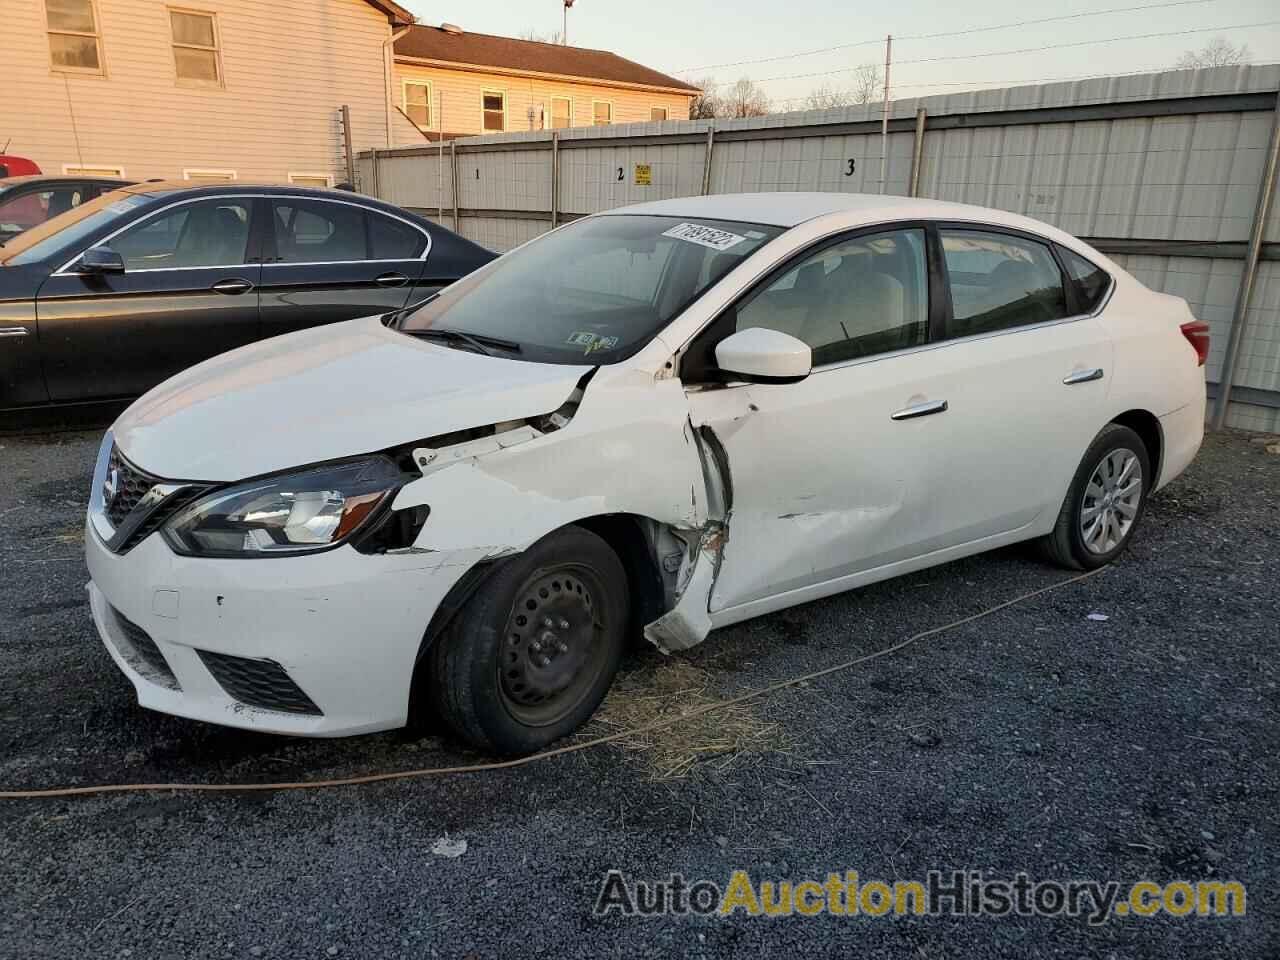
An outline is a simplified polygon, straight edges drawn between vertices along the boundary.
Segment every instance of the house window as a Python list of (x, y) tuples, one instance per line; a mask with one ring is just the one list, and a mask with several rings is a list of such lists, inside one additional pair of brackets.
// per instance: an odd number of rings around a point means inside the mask
[(402, 87), (403, 111), (417, 127), (424, 130), (430, 128), (432, 121), (432, 93), (430, 81), (422, 81), (404, 80)]
[(572, 100), (567, 97), (553, 97), (551, 101), (551, 127), (555, 129), (572, 127)]
[(660, 121), (666, 121), (668, 118), (668, 111), (666, 107), (651, 107), (651, 121), (655, 122)]
[(46, 12), (48, 35), (52, 65), (55, 70), (62, 70), (97, 73), (102, 73), (102, 63), (98, 20), (93, 0), (46, 0)]
[(497, 91), (482, 91), (483, 131), (504, 131), (506, 126), (505, 121), (505, 94)]
[(96, 177), (124, 177), (124, 168), (120, 166), (96, 165), (91, 166), (73, 165), (63, 165), (62, 171), (66, 175)]
[(608, 125), (612, 123), (613, 119), (613, 103), (606, 101), (593, 101), (593, 125)]
[(222, 79), (219, 58), (215, 17), (210, 13), (170, 9), (170, 17), (174, 57), (177, 79), (184, 81), (191, 81), (207, 84), (220, 84)]
[(332, 186), (332, 177), (324, 174), (310, 173), (291, 173), (287, 174), (289, 183), (300, 186), (316, 188), (327, 188)]
[(214, 169), (196, 169), (188, 168), (183, 170), (184, 179), (194, 182), (203, 183), (218, 183), (235, 181), (237, 177), (236, 170)]

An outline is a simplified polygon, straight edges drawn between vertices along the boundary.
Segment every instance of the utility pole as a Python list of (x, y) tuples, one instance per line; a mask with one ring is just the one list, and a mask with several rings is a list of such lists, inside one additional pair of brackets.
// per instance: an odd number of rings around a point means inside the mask
[(572, 7), (574, 0), (563, 0), (563, 15), (562, 38), (562, 45), (567, 45), (567, 12)]
[(882, 195), (886, 191), (889, 106), (891, 54), (892, 35), (886, 35), (886, 47), (883, 100), (882, 105), (882, 151), (879, 191)]

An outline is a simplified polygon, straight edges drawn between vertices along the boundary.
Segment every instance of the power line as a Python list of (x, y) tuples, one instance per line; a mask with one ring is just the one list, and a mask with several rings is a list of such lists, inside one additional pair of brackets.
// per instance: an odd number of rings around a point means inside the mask
[[(1147, 39), (1256, 28), (1280, 24), (1277, 20), (1254, 23), (1198, 28), (1188, 30), (1104, 38), (1029, 48), (962, 55), (952, 55), (896, 61), (896, 65), (903, 65), (977, 59), (1021, 54), (1141, 39)], [(765, 78), (754, 81), (760, 83), (828, 76), (849, 72), (849, 67), (837, 69)]]
[[(1047, 23), (1073, 20), (1098, 16), (1214, 2), (1218, 0), (1171, 0), (1169, 2), (1085, 12), (940, 33), (895, 37), (895, 39), (904, 41), (945, 38)], [(883, 37), (783, 55), (688, 68), (673, 72), (688, 73), (734, 66), (749, 65), (779, 61), (867, 46), (884, 44)]]

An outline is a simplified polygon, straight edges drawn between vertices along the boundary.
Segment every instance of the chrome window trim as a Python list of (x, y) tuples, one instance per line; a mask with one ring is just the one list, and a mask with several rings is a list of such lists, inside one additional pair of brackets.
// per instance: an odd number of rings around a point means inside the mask
[(426, 238), (426, 244), (421, 255), (415, 258), (343, 261), (314, 261), (294, 263), (253, 263), (245, 262), (229, 265), (127, 269), (126, 273), (152, 273), (191, 270), (224, 270), (264, 266), (310, 266), (367, 263), (410, 262), (426, 262), (433, 245), (431, 233), (422, 226), (396, 214), (362, 203), (343, 199), (283, 193), (231, 193), (214, 196), (196, 196), (174, 201), (124, 225), (88, 247), (83, 248), (73, 257), (52, 273), (51, 276), (89, 276), (93, 273), (69, 270), (87, 251), (108, 243), (121, 233), (177, 207), (192, 203), (221, 199), (262, 199), (271, 200), (292, 199), (352, 206), (399, 221), (422, 233)]
[(1108, 273), (1109, 285), (1106, 292), (1095, 309), (1087, 313), (1030, 324), (1015, 326), (999, 330), (969, 335), (964, 337), (950, 338), (869, 356), (834, 362), (813, 368), (812, 373), (818, 373), (871, 363), (881, 359), (887, 359), (944, 348), (957, 344), (976, 342), (1023, 332), (1045, 329), (1095, 318), (1101, 314), (1109, 302), (1115, 288), (1115, 279)]

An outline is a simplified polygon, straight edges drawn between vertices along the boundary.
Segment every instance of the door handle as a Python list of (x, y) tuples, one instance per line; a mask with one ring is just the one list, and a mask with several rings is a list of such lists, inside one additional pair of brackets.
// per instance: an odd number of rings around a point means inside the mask
[(388, 287), (396, 287), (401, 286), (408, 282), (408, 278), (403, 275), (395, 273), (386, 273), (375, 278), (373, 282), (379, 286)]
[(238, 278), (233, 278), (224, 280), (214, 284), (211, 289), (219, 293), (229, 295), (239, 295), (247, 292), (253, 289), (253, 284), (246, 280)]
[(897, 421), (907, 420), (943, 412), (949, 408), (946, 400), (937, 400), (918, 403), (910, 405), (891, 414), (891, 419)]
[(1064, 385), (1071, 385), (1099, 380), (1104, 377), (1104, 370), (1101, 368), (1093, 368), (1074, 371), (1067, 376), (1062, 381)]
[(27, 336), (28, 332), (27, 327), (17, 326), (15, 327), (0, 327), (0, 337), (12, 337)]

